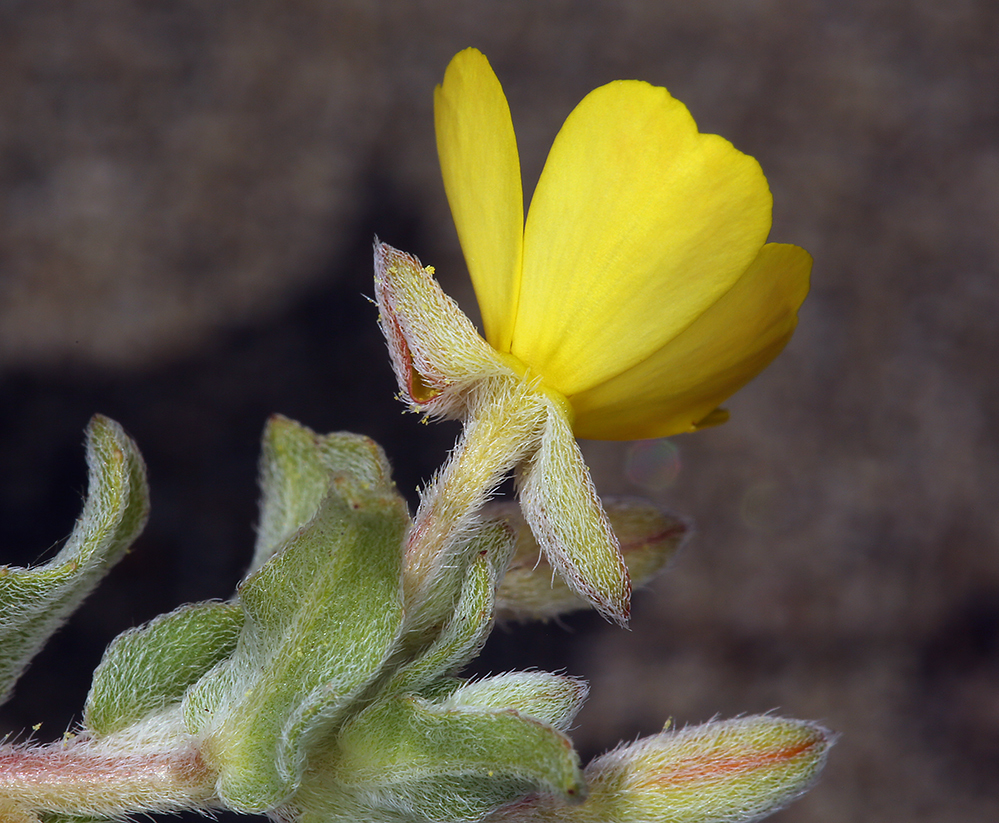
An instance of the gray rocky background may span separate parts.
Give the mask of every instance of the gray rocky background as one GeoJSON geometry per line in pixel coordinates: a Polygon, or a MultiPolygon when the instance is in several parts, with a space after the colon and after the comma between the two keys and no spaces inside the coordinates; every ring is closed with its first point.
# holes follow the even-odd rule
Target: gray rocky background
{"type": "Polygon", "coordinates": [[[116,633],[188,600],[228,596],[250,554],[257,442],[267,414],[280,411],[318,430],[362,430],[385,444],[408,495],[440,464],[457,430],[402,415],[370,303],[370,245],[374,233],[435,265],[446,288],[467,306],[472,298],[437,173],[430,93],[456,50],[474,44],[488,54],[510,98],[529,192],[560,121],[587,91],[608,80],[633,76],[666,86],[690,107],[703,130],[721,133],[762,162],[776,197],[773,239],[801,244],[816,257],[813,286],[793,342],[768,372],[731,402],[732,422],[721,428],[659,444],[583,444],[602,492],[646,495],[696,520],[698,533],[667,575],[638,597],[630,633],[583,614],[558,626],[499,629],[479,670],[542,666],[586,676],[594,689],[575,736],[587,755],[663,725],[770,710],[823,722],[842,734],[819,787],[773,819],[784,823],[999,820],[999,494],[996,361],[999,357],[999,6],[989,0],[759,0],[535,2],[280,2],[71,2],[3,0],[0,13],[0,538],[5,560],[25,563],[50,550],[71,528],[84,488],[82,431],[92,412],[112,415],[136,438],[150,466],[154,515],[138,546],[36,662],[3,715],[4,730],[44,721],[39,737],[56,737],[73,722],[103,647],[116,633]]]}

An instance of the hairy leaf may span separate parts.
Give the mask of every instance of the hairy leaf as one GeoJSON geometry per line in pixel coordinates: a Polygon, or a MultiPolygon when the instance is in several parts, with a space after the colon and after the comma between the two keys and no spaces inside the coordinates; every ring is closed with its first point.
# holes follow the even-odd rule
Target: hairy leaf
{"type": "Polygon", "coordinates": [[[136,446],[117,423],[103,416],[94,416],[87,429],[88,494],[81,514],[66,544],[49,563],[30,568],[0,567],[0,702],[8,698],[16,680],[45,642],[92,591],[101,579],[123,556],[144,527],[148,514],[148,492],[143,461],[136,446]]]}
{"type": "Polygon", "coordinates": [[[375,681],[397,636],[402,618],[401,571],[402,538],[409,521],[404,502],[396,495],[343,474],[331,476],[329,491],[313,519],[241,586],[238,599],[247,616],[234,654],[195,685],[185,702],[185,717],[193,735],[206,735],[205,755],[220,771],[218,794],[231,809],[260,812],[271,808],[293,791],[300,778],[308,745],[335,730],[352,704],[375,681]]]}
{"type": "Polygon", "coordinates": [[[233,652],[243,623],[243,611],[237,604],[210,602],[184,606],[169,614],[160,616],[144,626],[130,630],[117,637],[109,647],[95,673],[84,711],[84,727],[93,732],[107,735],[120,730],[149,714],[181,701],[187,689],[213,667],[233,652]]]}

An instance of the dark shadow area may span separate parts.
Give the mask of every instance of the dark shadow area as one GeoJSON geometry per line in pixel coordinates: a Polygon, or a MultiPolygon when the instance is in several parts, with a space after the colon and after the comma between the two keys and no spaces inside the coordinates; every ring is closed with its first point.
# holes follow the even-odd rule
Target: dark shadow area
{"type": "Polygon", "coordinates": [[[99,412],[120,422],[137,443],[148,465],[152,504],[149,524],[133,550],[33,663],[3,713],[2,729],[16,730],[44,720],[39,739],[57,737],[77,719],[93,671],[107,642],[121,631],[188,602],[230,596],[252,554],[258,492],[256,482],[260,435],[269,415],[280,412],[320,432],[344,430],[366,433],[386,448],[401,492],[415,505],[416,491],[442,460],[456,435],[452,426],[424,426],[394,398],[396,388],[377,322],[377,309],[364,296],[372,294],[371,245],[375,230],[403,247],[419,246],[420,224],[385,183],[373,178],[367,188],[372,197],[357,224],[343,233],[352,239],[346,253],[329,263],[318,284],[282,312],[221,334],[197,353],[141,372],[112,372],[76,367],[0,374],[0,536],[5,562],[23,566],[51,557],[72,528],[87,486],[82,435],[90,417],[99,412]]]}
{"type": "MultiPolygon", "coordinates": [[[[79,367],[0,374],[0,467],[0,538],[7,563],[23,566],[45,561],[56,552],[78,516],[87,487],[82,434],[92,414],[102,413],[120,422],[137,443],[148,467],[152,504],[148,526],[131,551],[34,660],[0,714],[0,730],[20,736],[41,720],[43,724],[32,736],[40,742],[57,738],[78,723],[93,671],[112,637],[185,603],[231,596],[251,556],[257,512],[257,465],[261,432],[270,413],[280,413],[321,432],[344,430],[365,433],[383,446],[392,462],[398,487],[415,509],[418,489],[440,465],[459,431],[455,424],[425,426],[395,399],[396,389],[372,302],[371,244],[374,233],[402,248],[421,248],[421,224],[384,180],[370,180],[371,199],[362,219],[349,232],[349,251],[329,263],[318,284],[286,309],[256,323],[227,330],[198,352],[141,372],[115,372],[79,367]]],[[[603,622],[596,614],[582,613],[550,625],[511,625],[497,629],[483,653],[466,674],[472,676],[528,668],[573,672],[577,638],[603,622]]],[[[203,820],[197,814],[162,819],[203,820]]],[[[225,813],[218,820],[247,819],[225,813]]]]}
{"type": "Polygon", "coordinates": [[[981,591],[956,609],[951,618],[926,644],[920,664],[919,678],[922,689],[917,695],[924,712],[922,733],[928,743],[939,751],[948,753],[945,763],[954,779],[981,792],[994,786],[995,775],[999,769],[999,716],[994,709],[999,703],[999,591],[981,591]],[[982,706],[993,706],[993,712],[982,712],[982,706]]]}

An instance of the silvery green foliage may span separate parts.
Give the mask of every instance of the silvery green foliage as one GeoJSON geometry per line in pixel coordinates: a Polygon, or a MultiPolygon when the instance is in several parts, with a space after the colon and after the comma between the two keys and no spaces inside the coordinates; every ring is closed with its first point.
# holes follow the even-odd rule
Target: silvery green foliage
{"type": "Polygon", "coordinates": [[[9,698],[14,684],[34,656],[48,639],[91,592],[103,577],[123,556],[144,527],[149,508],[145,466],[135,445],[118,424],[103,416],[94,416],[87,429],[88,494],[81,514],[66,544],[50,562],[30,568],[0,566],[0,703],[9,698]]]}
{"type": "MultiPolygon", "coordinates": [[[[665,732],[595,760],[584,773],[566,732],[586,696],[586,685],[570,677],[542,672],[509,673],[466,682],[459,671],[481,648],[493,625],[499,586],[514,555],[514,530],[502,522],[482,522],[439,563],[414,574],[407,552],[410,515],[392,482],[387,461],[376,443],[353,434],[319,435],[285,418],[273,417],[264,433],[261,516],[252,568],[230,601],[187,605],[121,635],[111,644],[94,675],[78,734],[48,746],[0,746],[0,820],[21,823],[85,823],[147,812],[227,809],[268,815],[280,823],[594,823],[608,819],[639,823],[650,818],[698,823],[741,820],[741,810],[770,811],[807,786],[822,763],[830,739],[823,729],[794,721],[750,718],[737,728],[752,732],[739,750],[726,724],[709,724],[694,733],[665,732]],[[35,780],[48,755],[67,779],[35,780]],[[755,803],[724,804],[749,792],[755,803]],[[704,771],[707,762],[721,764],[714,775],[704,771]],[[614,781],[599,771],[610,763],[614,781]]],[[[51,563],[33,570],[5,569],[0,579],[7,689],[41,644],[141,530],[147,511],[144,471],[136,449],[115,423],[96,417],[87,432],[90,488],[83,514],[67,545],[51,563]]],[[[662,532],[663,519],[652,518],[652,532],[662,532]]]]}
{"type": "MultiPolygon", "coordinates": [[[[192,687],[184,702],[184,719],[192,733],[206,739],[206,749],[220,758],[219,796],[228,807],[248,811],[266,811],[284,802],[297,788],[311,744],[334,733],[377,682],[402,625],[400,548],[408,519],[405,506],[387,482],[372,484],[350,473],[333,471],[314,475],[326,488],[309,520],[298,523],[284,544],[242,584],[237,595],[246,619],[234,652],[192,687]]],[[[274,422],[266,438],[273,444],[287,424],[274,422]]],[[[310,458],[318,463],[325,456],[317,444],[310,458]]],[[[298,482],[307,472],[278,474],[298,482]]],[[[301,454],[286,459],[306,464],[301,454]]],[[[264,511],[275,508],[265,496],[264,511]]],[[[271,494],[287,491],[279,484],[271,494]]],[[[286,454],[276,450],[280,462],[286,454]]]]}
{"type": "Polygon", "coordinates": [[[142,627],[125,632],[111,643],[95,673],[84,711],[84,725],[89,731],[101,735],[110,735],[125,729],[149,715],[179,704],[189,688],[234,651],[243,623],[243,610],[233,603],[210,602],[183,606],[169,614],[160,616],[142,627]]]}
{"type": "Polygon", "coordinates": [[[214,773],[216,806],[306,820],[475,820],[503,804],[535,791],[570,798],[583,791],[578,757],[563,732],[582,703],[586,688],[571,678],[535,672],[464,683],[454,675],[481,648],[492,626],[496,588],[511,558],[513,537],[505,525],[488,524],[474,534],[433,584],[434,596],[404,609],[404,537],[410,521],[404,501],[395,491],[383,453],[371,440],[349,434],[319,435],[284,418],[274,417],[265,431],[261,472],[263,496],[254,567],[231,602],[189,605],[121,636],[111,645],[97,671],[85,710],[86,734],[95,738],[187,738],[200,741],[202,756],[214,773]]]}
{"type": "Polygon", "coordinates": [[[206,751],[216,746],[226,755],[218,786],[220,798],[230,808],[262,812],[285,806],[292,814],[309,809],[329,819],[345,808],[374,820],[404,806],[417,814],[433,786],[491,773],[495,778],[484,800],[462,792],[454,809],[440,809],[431,819],[469,819],[469,806],[479,809],[474,817],[533,788],[568,793],[578,789],[579,767],[564,736],[546,724],[514,712],[441,708],[434,699],[455,689],[453,674],[479,650],[491,626],[495,590],[512,550],[510,535],[500,526],[482,530],[461,555],[465,559],[438,582],[434,602],[403,610],[402,544],[409,521],[405,506],[392,485],[383,455],[371,441],[351,435],[318,436],[286,420],[274,418],[265,436],[264,496],[258,553],[272,553],[268,545],[290,534],[277,552],[242,584],[238,595],[247,619],[234,654],[193,688],[185,701],[185,718],[193,733],[207,736],[206,751]],[[486,763],[471,761],[472,752],[486,753],[486,763]]]}
{"type": "Polygon", "coordinates": [[[382,488],[391,491],[391,467],[381,448],[367,436],[344,432],[322,436],[279,415],[273,415],[264,433],[260,463],[261,507],[254,558],[248,573],[254,572],[288,541],[301,526],[313,519],[327,494],[331,475],[351,478],[353,482],[365,488],[382,488]]]}

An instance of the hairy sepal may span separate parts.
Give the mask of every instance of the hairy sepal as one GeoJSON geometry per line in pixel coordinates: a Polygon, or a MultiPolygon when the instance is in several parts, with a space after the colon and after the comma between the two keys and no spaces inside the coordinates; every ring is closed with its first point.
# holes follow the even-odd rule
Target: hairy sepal
{"type": "Polygon", "coordinates": [[[607,618],[626,626],[630,611],[631,581],[616,537],[601,503],[568,421],[555,403],[549,403],[549,411],[539,446],[532,456],[521,464],[517,474],[518,496],[524,517],[548,561],[570,588],[607,618]]]}
{"type": "Polygon", "coordinates": [[[376,301],[379,309],[379,323],[388,345],[391,362],[404,401],[414,410],[449,419],[465,419],[471,397],[480,381],[492,376],[513,374],[453,300],[443,292],[433,276],[433,268],[424,268],[417,258],[376,241],[374,252],[376,301]]]}

